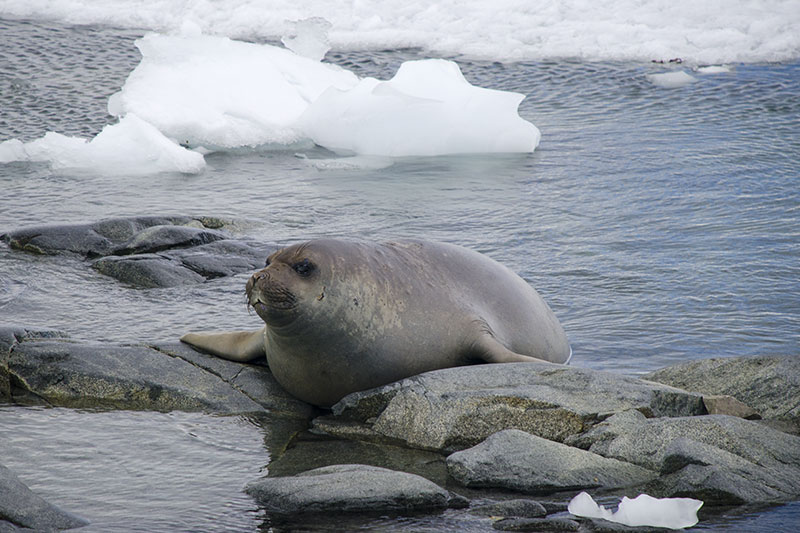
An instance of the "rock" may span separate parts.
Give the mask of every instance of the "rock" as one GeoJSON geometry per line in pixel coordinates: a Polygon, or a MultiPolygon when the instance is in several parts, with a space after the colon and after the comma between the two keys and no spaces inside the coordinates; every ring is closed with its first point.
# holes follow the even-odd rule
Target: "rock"
{"type": "MultiPolygon", "coordinates": [[[[314,411],[312,407],[293,398],[280,387],[265,367],[261,369],[265,385],[256,390],[238,386],[239,374],[251,366],[231,363],[239,366],[239,371],[227,380],[178,355],[180,346],[157,349],[145,346],[127,346],[108,344],[95,344],[48,340],[34,341],[25,340],[14,345],[5,353],[7,382],[13,400],[19,395],[34,395],[47,404],[72,407],[96,407],[161,410],[199,410],[221,413],[256,413],[268,411],[279,416],[306,418],[314,411]],[[247,392],[259,394],[254,399],[247,392]]],[[[214,357],[198,353],[195,358],[214,357]]]]}
{"type": "Polygon", "coordinates": [[[486,505],[477,506],[470,509],[471,513],[484,516],[499,517],[509,517],[540,518],[545,516],[549,513],[542,504],[534,500],[522,499],[513,499],[486,505]]]}
{"type": "Polygon", "coordinates": [[[378,439],[430,450],[451,452],[474,446],[497,431],[514,428],[555,441],[562,441],[571,435],[580,434],[615,412],[636,408],[649,416],[679,416],[705,413],[701,396],[670,387],[610,373],[580,368],[539,363],[512,363],[468,366],[433,371],[378,388],[349,395],[333,407],[334,416],[314,419],[314,428],[335,436],[378,439]]]}
{"type": "Polygon", "coordinates": [[[172,287],[202,282],[208,279],[237,274],[263,266],[266,257],[275,250],[276,246],[232,240],[228,234],[218,229],[234,226],[234,222],[205,217],[198,218],[180,217],[130,217],[104,220],[93,224],[43,226],[18,230],[1,236],[12,248],[40,254],[75,253],[89,259],[98,258],[91,264],[97,271],[138,288],[172,287]]]}
{"type": "Polygon", "coordinates": [[[97,257],[111,254],[116,247],[134,238],[136,234],[149,227],[168,225],[186,225],[203,226],[202,221],[187,217],[166,217],[151,216],[147,217],[137,217],[109,219],[91,224],[63,225],[49,225],[20,229],[0,236],[11,248],[32,253],[49,255],[67,252],[77,253],[86,257],[97,257]]]}
{"type": "Polygon", "coordinates": [[[655,472],[630,463],[606,458],[596,454],[555,442],[517,430],[504,430],[493,435],[475,447],[454,453],[447,458],[448,473],[456,480],[467,487],[503,488],[534,494],[545,494],[560,491],[602,487],[615,488],[641,484],[658,476],[655,472]]]}
{"type": "Polygon", "coordinates": [[[8,358],[13,348],[19,343],[25,340],[42,339],[65,338],[69,337],[66,333],[59,331],[35,331],[26,329],[21,327],[7,326],[0,326],[0,400],[7,399],[11,399],[11,387],[10,376],[8,366],[8,358]]]}
{"type": "Polygon", "coordinates": [[[728,395],[704,395],[703,402],[708,414],[724,414],[752,420],[757,420],[762,418],[756,411],[733,397],[728,395]]]}
{"type": "Polygon", "coordinates": [[[577,521],[566,518],[511,518],[498,521],[492,524],[495,530],[507,531],[536,532],[567,532],[580,531],[580,525],[577,521]]]}
{"type": "Polygon", "coordinates": [[[227,238],[224,234],[216,230],[201,229],[192,227],[168,225],[160,225],[146,228],[135,234],[132,238],[113,249],[112,254],[121,256],[135,254],[154,253],[175,248],[195,247],[227,238]]]}
{"type": "Polygon", "coordinates": [[[758,357],[743,357],[715,358],[693,361],[661,369],[645,376],[649,380],[666,384],[706,395],[730,395],[759,413],[764,419],[785,424],[786,429],[796,434],[800,434],[800,404],[797,400],[797,395],[790,392],[800,390],[800,356],[760,356],[758,357]]]}
{"type": "Polygon", "coordinates": [[[639,413],[628,412],[613,416],[582,435],[569,439],[568,443],[607,457],[637,464],[645,468],[661,472],[662,476],[644,485],[644,492],[660,497],[690,497],[702,500],[709,504],[739,504],[749,502],[780,502],[800,497],[800,438],[764,426],[756,422],[725,415],[711,415],[690,417],[647,419],[639,413]]]}
{"type": "Polygon", "coordinates": [[[86,520],[58,508],[34,493],[12,472],[4,466],[0,464],[0,525],[3,519],[16,526],[33,529],[39,531],[48,531],[69,529],[81,527],[90,524],[86,520]]]}
{"type": "Polygon", "coordinates": [[[329,466],[308,471],[295,476],[266,478],[249,484],[245,489],[267,512],[280,514],[297,513],[375,511],[407,511],[429,509],[444,509],[450,505],[452,497],[450,493],[437,485],[419,476],[372,466],[350,464],[329,466]]]}
{"type": "Polygon", "coordinates": [[[159,288],[195,284],[205,281],[204,277],[183,266],[180,262],[176,262],[172,258],[160,256],[155,254],[148,254],[129,257],[107,257],[99,259],[92,264],[93,268],[102,274],[109,276],[138,288],[159,288]]]}

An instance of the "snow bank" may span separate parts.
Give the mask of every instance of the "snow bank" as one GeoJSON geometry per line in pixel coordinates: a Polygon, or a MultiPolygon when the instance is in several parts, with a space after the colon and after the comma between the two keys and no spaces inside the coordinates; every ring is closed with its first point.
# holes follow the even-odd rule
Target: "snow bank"
{"type": "Polygon", "coordinates": [[[25,144],[15,139],[0,143],[0,163],[19,161],[48,161],[54,169],[81,169],[106,174],[148,174],[162,172],[196,173],[203,170],[205,163],[201,154],[185,149],[167,138],[153,126],[133,114],[128,114],[116,124],[107,126],[92,140],[66,136],[52,132],[47,133],[44,137],[25,144]]]}
{"type": "Polygon", "coordinates": [[[599,518],[630,526],[642,526],[661,527],[673,529],[680,529],[693,526],[698,523],[697,512],[703,505],[702,501],[686,498],[669,498],[657,499],[643,493],[633,499],[623,497],[617,511],[613,512],[597,504],[587,492],[581,492],[571,500],[568,506],[568,511],[575,516],[591,518],[599,518]]]}
{"type": "Polygon", "coordinates": [[[704,2],[687,0],[543,0],[537,2],[466,0],[408,0],[401,5],[379,0],[297,0],[290,2],[271,0],[186,0],[178,2],[151,0],[0,0],[0,15],[176,32],[187,20],[196,22],[206,33],[236,38],[278,39],[294,31],[292,21],[322,16],[333,25],[329,34],[331,46],[336,49],[377,49],[418,47],[432,54],[470,57],[507,61],[532,59],[577,58],[587,60],[665,60],[678,57],[691,64],[782,61],[800,57],[800,11],[796,0],[711,0],[704,2]]]}

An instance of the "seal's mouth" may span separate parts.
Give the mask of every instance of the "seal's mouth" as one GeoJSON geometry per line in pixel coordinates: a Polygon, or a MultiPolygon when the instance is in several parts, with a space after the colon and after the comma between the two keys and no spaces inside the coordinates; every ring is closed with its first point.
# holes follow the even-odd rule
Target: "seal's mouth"
{"type": "Polygon", "coordinates": [[[263,270],[253,275],[247,282],[246,291],[248,304],[266,321],[269,316],[284,313],[293,309],[297,306],[297,298],[293,293],[280,283],[275,281],[267,271],[263,270]]]}

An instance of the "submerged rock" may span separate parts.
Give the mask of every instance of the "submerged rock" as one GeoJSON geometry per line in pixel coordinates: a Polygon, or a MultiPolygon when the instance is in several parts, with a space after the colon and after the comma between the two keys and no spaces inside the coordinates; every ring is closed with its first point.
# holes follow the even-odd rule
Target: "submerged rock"
{"type": "Polygon", "coordinates": [[[334,417],[316,418],[314,428],[335,436],[396,442],[418,448],[450,452],[474,446],[496,432],[506,429],[519,429],[559,443],[572,435],[580,434],[614,413],[628,409],[636,409],[650,416],[678,416],[705,413],[700,395],[658,384],[614,374],[567,366],[559,367],[544,363],[512,363],[469,366],[437,370],[374,389],[349,395],[333,407],[334,417]]]}
{"type": "Polygon", "coordinates": [[[4,466],[0,464],[0,529],[4,521],[14,526],[39,531],[45,531],[62,530],[83,527],[89,524],[87,520],[62,510],[46,501],[32,491],[12,472],[4,466]]]}
{"type": "Polygon", "coordinates": [[[705,395],[730,395],[754,410],[766,420],[779,424],[778,428],[800,434],[800,405],[796,392],[800,390],[800,356],[759,356],[703,359],[673,366],[658,370],[644,377],[649,380],[678,387],[705,395]]]}
{"type": "Polygon", "coordinates": [[[479,445],[450,455],[447,459],[447,465],[450,475],[465,486],[505,488],[533,494],[545,494],[560,491],[599,487],[615,488],[641,484],[656,477],[658,473],[630,463],[606,458],[596,454],[529,434],[519,430],[506,430],[494,434],[479,445]]]}
{"type": "Polygon", "coordinates": [[[297,513],[376,511],[407,511],[433,509],[443,509],[453,505],[464,506],[465,501],[426,479],[415,475],[377,467],[358,464],[328,466],[308,471],[295,476],[266,478],[249,484],[245,489],[267,512],[280,514],[297,513]]]}
{"type": "Polygon", "coordinates": [[[471,513],[479,515],[495,517],[509,517],[540,518],[546,516],[548,512],[545,506],[538,502],[533,500],[523,499],[515,499],[489,504],[469,508],[471,513]]]}

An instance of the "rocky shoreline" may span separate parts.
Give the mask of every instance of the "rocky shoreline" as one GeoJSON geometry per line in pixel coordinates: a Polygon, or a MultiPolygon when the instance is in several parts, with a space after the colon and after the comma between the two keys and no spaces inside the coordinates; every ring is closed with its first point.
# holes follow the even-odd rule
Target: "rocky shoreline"
{"type": "MultiPolygon", "coordinates": [[[[706,359],[669,367],[638,378],[577,367],[529,363],[480,365],[439,370],[345,397],[329,411],[315,408],[290,396],[276,382],[265,364],[240,364],[197,352],[183,344],[115,344],[74,341],[66,332],[31,330],[22,325],[0,324],[0,403],[81,408],[199,411],[227,415],[266,416],[287,428],[262,480],[241,480],[246,490],[275,521],[306,520],[310,513],[467,513],[491,517],[495,529],[514,531],[643,531],[599,520],[576,519],[566,512],[566,502],[582,489],[602,497],[645,493],[660,497],[691,497],[705,501],[705,510],[723,506],[779,503],[800,500],[800,357],[776,356],[706,359]]],[[[173,217],[136,217],[76,226],[52,226],[21,230],[0,236],[12,248],[37,254],[78,253],[92,268],[139,289],[193,282],[255,269],[273,247],[237,240],[227,231],[233,223],[207,218],[173,217]]],[[[28,490],[13,473],[0,465],[0,531],[68,529],[85,525],[85,520],[55,508],[28,490]]]]}

